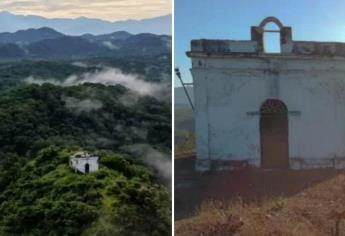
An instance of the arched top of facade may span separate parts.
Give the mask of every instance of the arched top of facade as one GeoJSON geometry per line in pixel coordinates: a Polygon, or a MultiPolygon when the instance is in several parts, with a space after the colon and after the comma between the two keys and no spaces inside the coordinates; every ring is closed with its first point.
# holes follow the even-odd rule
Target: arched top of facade
{"type": "Polygon", "coordinates": [[[265,29],[263,28],[267,25],[266,24],[270,23],[274,23],[278,26],[281,31],[283,27],[284,27],[280,20],[275,17],[271,16],[270,17],[266,17],[266,18],[262,20],[259,26],[261,29],[265,29]]]}
{"type": "Polygon", "coordinates": [[[284,102],[280,101],[282,100],[274,99],[267,99],[267,100],[263,102],[260,108],[260,113],[262,114],[287,113],[288,111],[287,107],[284,102]]]}
{"type": "MultiPolygon", "coordinates": [[[[262,21],[259,26],[252,26],[251,29],[251,40],[257,42],[257,52],[260,53],[268,53],[266,52],[265,51],[264,34],[271,33],[275,33],[279,34],[278,42],[277,45],[280,46],[280,50],[278,53],[291,53],[292,47],[292,31],[291,27],[287,26],[284,26],[277,18],[270,16],[262,20],[262,21]],[[270,23],[276,24],[275,25],[279,28],[276,30],[265,29],[265,26],[270,23]]],[[[277,53],[278,52],[271,52],[273,53],[277,53]]],[[[278,41],[273,41],[276,42],[278,41]]]]}

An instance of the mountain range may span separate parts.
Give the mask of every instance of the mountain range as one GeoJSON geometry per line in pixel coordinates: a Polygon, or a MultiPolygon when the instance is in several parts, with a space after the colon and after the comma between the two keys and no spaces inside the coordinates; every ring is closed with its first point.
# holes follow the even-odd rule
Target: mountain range
{"type": "Polygon", "coordinates": [[[0,33],[0,59],[4,60],[13,59],[70,59],[105,56],[148,56],[164,54],[171,52],[171,36],[165,35],[157,35],[149,33],[132,34],[125,31],[120,31],[107,34],[95,35],[90,33],[79,36],[72,36],[61,33],[53,29],[44,26],[43,28],[22,30],[12,33],[0,33]]]}
{"type": "Polygon", "coordinates": [[[56,30],[64,34],[77,36],[89,33],[97,35],[102,34],[108,34],[112,32],[120,31],[124,30],[132,34],[146,33],[171,35],[171,15],[164,16],[140,20],[132,20],[112,22],[104,20],[81,17],[75,19],[59,18],[50,19],[39,16],[31,15],[19,15],[13,14],[7,11],[2,11],[0,14],[0,32],[15,32],[23,29],[49,27],[56,30]]]}
{"type": "MultiPolygon", "coordinates": [[[[185,105],[189,107],[190,105],[190,104],[187,97],[185,92],[183,88],[184,87],[175,87],[174,90],[175,94],[174,99],[175,97],[175,104],[177,105],[181,105],[185,106],[185,105]]],[[[186,86],[186,89],[191,99],[193,104],[194,104],[194,91],[192,86],[186,86]]]]}

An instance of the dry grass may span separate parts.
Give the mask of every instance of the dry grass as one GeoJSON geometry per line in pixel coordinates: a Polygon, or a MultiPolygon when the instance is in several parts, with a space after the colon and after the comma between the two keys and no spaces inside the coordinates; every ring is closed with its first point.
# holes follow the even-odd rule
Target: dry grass
{"type": "Polygon", "coordinates": [[[185,138],[185,139],[180,145],[176,145],[175,148],[175,159],[183,158],[188,157],[195,154],[195,135],[192,133],[188,133],[185,138]]]}
{"type": "Polygon", "coordinates": [[[175,225],[175,231],[177,236],[210,235],[220,235],[225,236],[229,235],[262,236],[278,235],[281,236],[298,236],[345,235],[345,226],[343,221],[345,209],[345,174],[340,174],[334,178],[309,188],[298,194],[288,198],[278,198],[246,204],[239,200],[231,203],[219,202],[207,202],[199,209],[193,217],[177,221],[175,225]],[[338,233],[336,230],[336,224],[338,221],[338,233]]]}

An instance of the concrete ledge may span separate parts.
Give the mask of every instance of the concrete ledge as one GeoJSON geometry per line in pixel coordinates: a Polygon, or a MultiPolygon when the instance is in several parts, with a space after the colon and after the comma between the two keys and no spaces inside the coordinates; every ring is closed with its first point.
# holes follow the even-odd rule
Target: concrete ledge
{"type": "MultiPolygon", "coordinates": [[[[227,54],[240,55],[244,54],[248,56],[251,55],[269,55],[269,53],[264,53],[262,47],[262,41],[259,42],[251,40],[220,40],[201,39],[197,40],[191,40],[191,49],[190,54],[196,53],[215,54],[221,54],[219,55],[227,54]]],[[[304,41],[292,41],[287,44],[280,44],[286,48],[284,52],[278,53],[271,53],[273,55],[286,56],[291,55],[300,56],[304,55],[311,56],[345,57],[345,43],[341,42],[326,42],[304,41]]]]}

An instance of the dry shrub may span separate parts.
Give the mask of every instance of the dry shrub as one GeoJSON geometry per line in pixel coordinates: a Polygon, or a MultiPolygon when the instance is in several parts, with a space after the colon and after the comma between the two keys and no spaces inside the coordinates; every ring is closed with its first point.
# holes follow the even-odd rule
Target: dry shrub
{"type": "Polygon", "coordinates": [[[219,202],[211,201],[203,204],[193,217],[175,222],[175,228],[176,236],[218,235],[271,236],[313,236],[334,235],[338,236],[345,235],[344,219],[345,217],[345,175],[340,175],[310,188],[294,196],[287,198],[280,197],[246,204],[239,200],[234,202],[219,202]]]}

